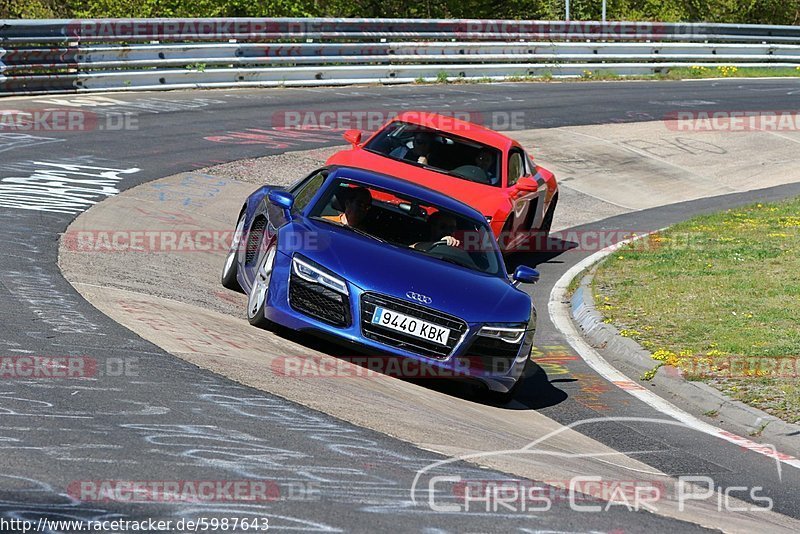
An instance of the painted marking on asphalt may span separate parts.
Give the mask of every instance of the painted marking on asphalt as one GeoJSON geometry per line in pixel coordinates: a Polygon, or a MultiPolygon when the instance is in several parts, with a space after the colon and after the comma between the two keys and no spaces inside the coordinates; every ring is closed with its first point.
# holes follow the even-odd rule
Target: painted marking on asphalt
{"type": "Polygon", "coordinates": [[[645,390],[647,389],[638,384],[630,380],[619,380],[617,381],[612,381],[612,383],[622,389],[629,391],[645,390]]]}
{"type": "Polygon", "coordinates": [[[57,213],[72,214],[80,213],[100,200],[119,193],[118,184],[130,174],[140,172],[140,168],[114,168],[95,165],[92,156],[82,156],[66,160],[46,161],[33,160],[0,165],[0,170],[3,174],[17,172],[17,175],[6,176],[0,179],[0,207],[57,213]]]}
{"type": "Polygon", "coordinates": [[[800,459],[790,455],[778,452],[773,445],[758,443],[716,427],[699,419],[645,388],[635,388],[619,386],[635,383],[605,360],[595,349],[588,344],[571,320],[567,296],[567,288],[572,280],[585,270],[622,247],[635,240],[650,235],[649,233],[616,243],[589,256],[570,268],[556,283],[551,291],[548,307],[549,312],[554,325],[572,347],[593,370],[622,389],[658,411],[675,419],[690,428],[718,438],[746,449],[776,460],[779,470],[780,479],[780,463],[800,469],[800,459]]]}

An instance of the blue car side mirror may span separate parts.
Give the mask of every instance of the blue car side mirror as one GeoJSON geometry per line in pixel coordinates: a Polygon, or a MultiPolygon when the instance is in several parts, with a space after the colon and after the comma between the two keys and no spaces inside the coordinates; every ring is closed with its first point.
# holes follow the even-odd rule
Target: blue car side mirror
{"type": "Polygon", "coordinates": [[[276,206],[283,209],[287,217],[290,218],[290,211],[293,206],[295,198],[291,193],[281,190],[271,190],[268,195],[269,201],[276,206]]]}
{"type": "Polygon", "coordinates": [[[513,280],[518,283],[535,283],[539,281],[540,276],[537,270],[527,266],[521,265],[515,269],[513,276],[513,280]]]}

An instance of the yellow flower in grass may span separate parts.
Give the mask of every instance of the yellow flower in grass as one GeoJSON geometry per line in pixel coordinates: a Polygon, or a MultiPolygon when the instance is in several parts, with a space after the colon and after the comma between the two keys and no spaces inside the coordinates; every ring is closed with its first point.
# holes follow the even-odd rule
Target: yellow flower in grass
{"type": "Polygon", "coordinates": [[[659,349],[654,352],[651,357],[655,360],[665,362],[676,357],[675,353],[665,349],[659,349]]]}
{"type": "Polygon", "coordinates": [[[640,336],[641,334],[639,331],[631,329],[624,329],[620,331],[620,335],[624,337],[629,337],[640,336]]]}

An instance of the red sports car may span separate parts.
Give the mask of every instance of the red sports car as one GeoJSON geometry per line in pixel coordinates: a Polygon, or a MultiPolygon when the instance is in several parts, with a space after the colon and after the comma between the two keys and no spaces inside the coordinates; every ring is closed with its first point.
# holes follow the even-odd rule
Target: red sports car
{"type": "Polygon", "coordinates": [[[380,172],[426,186],[455,198],[481,211],[489,222],[503,252],[536,250],[539,239],[549,233],[558,197],[558,188],[554,174],[533,162],[533,158],[516,141],[480,125],[429,112],[403,112],[363,142],[360,130],[349,130],[344,133],[345,139],[352,144],[352,149],[340,151],[329,158],[327,164],[356,167],[380,172]]]}

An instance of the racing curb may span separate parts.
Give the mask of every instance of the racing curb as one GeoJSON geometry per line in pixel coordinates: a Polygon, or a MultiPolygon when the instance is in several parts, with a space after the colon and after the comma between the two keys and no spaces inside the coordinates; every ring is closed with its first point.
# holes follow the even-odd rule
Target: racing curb
{"type": "Polygon", "coordinates": [[[651,380],[642,380],[643,375],[655,368],[658,362],[652,358],[652,354],[632,339],[621,335],[617,328],[604,322],[602,314],[595,307],[591,286],[596,270],[607,256],[601,255],[584,273],[579,286],[571,297],[570,308],[572,319],[587,342],[605,358],[610,364],[637,383],[657,391],[658,395],[677,405],[682,405],[697,416],[722,427],[726,427],[789,451],[797,452],[800,448],[800,425],[788,423],[763,411],[731,398],[703,382],[686,380],[679,369],[666,365],[662,366],[651,380]]]}

